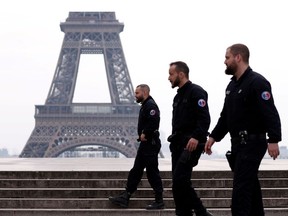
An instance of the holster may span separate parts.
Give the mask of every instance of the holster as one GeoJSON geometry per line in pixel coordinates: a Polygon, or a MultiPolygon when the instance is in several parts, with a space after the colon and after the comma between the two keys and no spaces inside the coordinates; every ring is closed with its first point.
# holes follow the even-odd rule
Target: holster
{"type": "Polygon", "coordinates": [[[231,151],[227,151],[225,155],[229,165],[233,173],[234,170],[235,162],[235,157],[231,151]]]}
{"type": "Polygon", "coordinates": [[[193,167],[197,165],[202,153],[204,152],[205,143],[199,142],[196,149],[195,150],[191,152],[186,149],[185,148],[191,136],[184,134],[181,132],[177,132],[175,133],[170,135],[167,139],[168,142],[170,142],[170,146],[169,147],[171,152],[182,152],[179,159],[179,162],[184,163],[192,163],[192,165],[193,167]]]}
{"type": "Polygon", "coordinates": [[[193,151],[192,152],[187,150],[188,149],[184,149],[179,159],[180,162],[182,163],[186,163],[191,162],[192,166],[195,167],[197,165],[202,153],[203,153],[205,145],[205,143],[198,143],[197,148],[193,151]]]}
{"type": "Polygon", "coordinates": [[[151,140],[152,145],[160,145],[161,146],[160,134],[158,130],[156,131],[154,131],[152,137],[152,142],[151,140]]]}

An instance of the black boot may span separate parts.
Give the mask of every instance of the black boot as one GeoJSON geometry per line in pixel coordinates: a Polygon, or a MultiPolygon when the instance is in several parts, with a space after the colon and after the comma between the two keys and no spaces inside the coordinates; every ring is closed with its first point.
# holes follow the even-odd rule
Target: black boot
{"type": "Polygon", "coordinates": [[[117,196],[111,197],[109,197],[109,200],[114,204],[124,208],[127,208],[129,204],[129,202],[131,195],[129,192],[125,191],[123,192],[117,196]]]}
{"type": "Polygon", "coordinates": [[[156,194],[155,197],[155,201],[147,206],[146,208],[147,210],[160,209],[164,209],[164,205],[162,193],[160,194],[156,194]]]}

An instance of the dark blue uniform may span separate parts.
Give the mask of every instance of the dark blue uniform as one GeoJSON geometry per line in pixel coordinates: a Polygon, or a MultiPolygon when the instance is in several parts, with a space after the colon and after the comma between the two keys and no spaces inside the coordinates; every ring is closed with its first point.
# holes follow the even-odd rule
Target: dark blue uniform
{"type": "Polygon", "coordinates": [[[217,124],[210,136],[214,138],[217,142],[223,139],[225,135],[229,132],[231,137],[231,144],[232,156],[230,162],[231,168],[234,172],[234,176],[232,200],[232,216],[263,216],[264,214],[262,199],[261,190],[257,174],[261,161],[267,150],[267,141],[266,136],[268,133],[268,143],[278,143],[281,139],[281,125],[279,115],[274,103],[270,83],[261,75],[253,71],[249,66],[242,76],[237,80],[233,76],[226,89],[226,96],[223,109],[217,124]]]}
{"type": "Polygon", "coordinates": [[[172,160],[173,195],[176,207],[176,214],[180,216],[187,216],[192,215],[192,209],[195,209],[196,213],[207,212],[192,186],[191,180],[192,170],[194,166],[196,166],[204,148],[204,144],[207,140],[209,125],[210,127],[210,116],[207,102],[208,96],[207,92],[199,86],[188,81],[182,87],[178,89],[177,93],[173,101],[172,133],[172,134],[167,140],[171,142],[170,145],[172,160]],[[184,149],[191,137],[196,138],[199,142],[196,150],[191,153],[184,149]]]}
{"type": "Polygon", "coordinates": [[[158,155],[160,151],[161,146],[161,142],[159,136],[159,132],[158,132],[160,121],[160,112],[158,107],[153,98],[150,95],[142,104],[139,114],[138,125],[138,133],[139,137],[143,133],[148,141],[141,141],[138,149],[133,168],[129,172],[126,190],[131,194],[136,191],[138,185],[142,178],[145,167],[148,180],[156,195],[162,196],[163,189],[162,182],[159,172],[158,165],[158,155]]]}

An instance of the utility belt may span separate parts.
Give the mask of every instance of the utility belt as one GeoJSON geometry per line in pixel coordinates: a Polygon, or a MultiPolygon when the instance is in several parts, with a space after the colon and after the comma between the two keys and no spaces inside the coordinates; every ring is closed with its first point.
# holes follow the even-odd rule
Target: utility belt
{"type": "MultiPolygon", "coordinates": [[[[247,144],[247,142],[252,141],[266,140],[266,134],[264,133],[254,134],[250,134],[245,130],[239,132],[239,136],[233,137],[231,138],[232,148],[234,150],[230,151],[227,151],[226,153],[226,157],[230,167],[232,171],[234,171],[235,161],[235,151],[236,153],[239,149],[240,148],[245,147],[243,146],[247,144]]],[[[248,145],[247,146],[248,148],[248,145]]]]}
{"type": "MultiPolygon", "coordinates": [[[[186,131],[188,132],[184,131],[177,131],[172,134],[168,136],[167,141],[169,142],[173,142],[177,141],[176,142],[184,138],[189,138],[190,140],[192,132],[186,131]]],[[[206,140],[199,140],[199,142],[201,141],[206,142],[206,140]]]]}
{"type": "Polygon", "coordinates": [[[251,141],[262,140],[266,139],[266,135],[265,133],[255,134],[250,134],[245,130],[239,132],[239,136],[233,137],[231,139],[232,145],[233,143],[238,144],[247,144],[247,141],[251,141]]]}
{"type": "MultiPolygon", "coordinates": [[[[151,140],[151,144],[153,145],[157,145],[159,142],[161,145],[161,142],[159,138],[160,136],[160,134],[158,130],[154,130],[156,131],[153,131],[152,137],[149,139],[147,140],[151,140]]],[[[140,136],[137,140],[139,142],[141,142],[140,136]]]]}
{"type": "MultiPolygon", "coordinates": [[[[192,132],[185,132],[177,131],[170,135],[167,139],[168,143],[169,141],[170,143],[169,147],[171,152],[178,151],[183,151],[185,148],[188,142],[191,137],[192,132]]],[[[198,143],[197,148],[195,152],[199,150],[200,154],[201,153],[203,152],[206,140],[202,139],[204,140],[199,140],[199,145],[198,143]]]]}

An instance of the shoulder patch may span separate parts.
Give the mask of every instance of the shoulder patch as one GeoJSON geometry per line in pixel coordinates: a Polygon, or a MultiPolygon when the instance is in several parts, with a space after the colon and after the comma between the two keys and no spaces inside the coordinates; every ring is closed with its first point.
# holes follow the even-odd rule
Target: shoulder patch
{"type": "Polygon", "coordinates": [[[203,99],[199,99],[198,102],[198,106],[203,107],[207,106],[206,105],[206,101],[203,99]]]}
{"type": "Polygon", "coordinates": [[[150,115],[153,116],[157,113],[156,112],[153,108],[150,112],[150,115]]]}
{"type": "Polygon", "coordinates": [[[263,100],[268,100],[272,97],[271,96],[270,92],[266,91],[265,91],[263,92],[262,92],[261,96],[263,100]]]}

